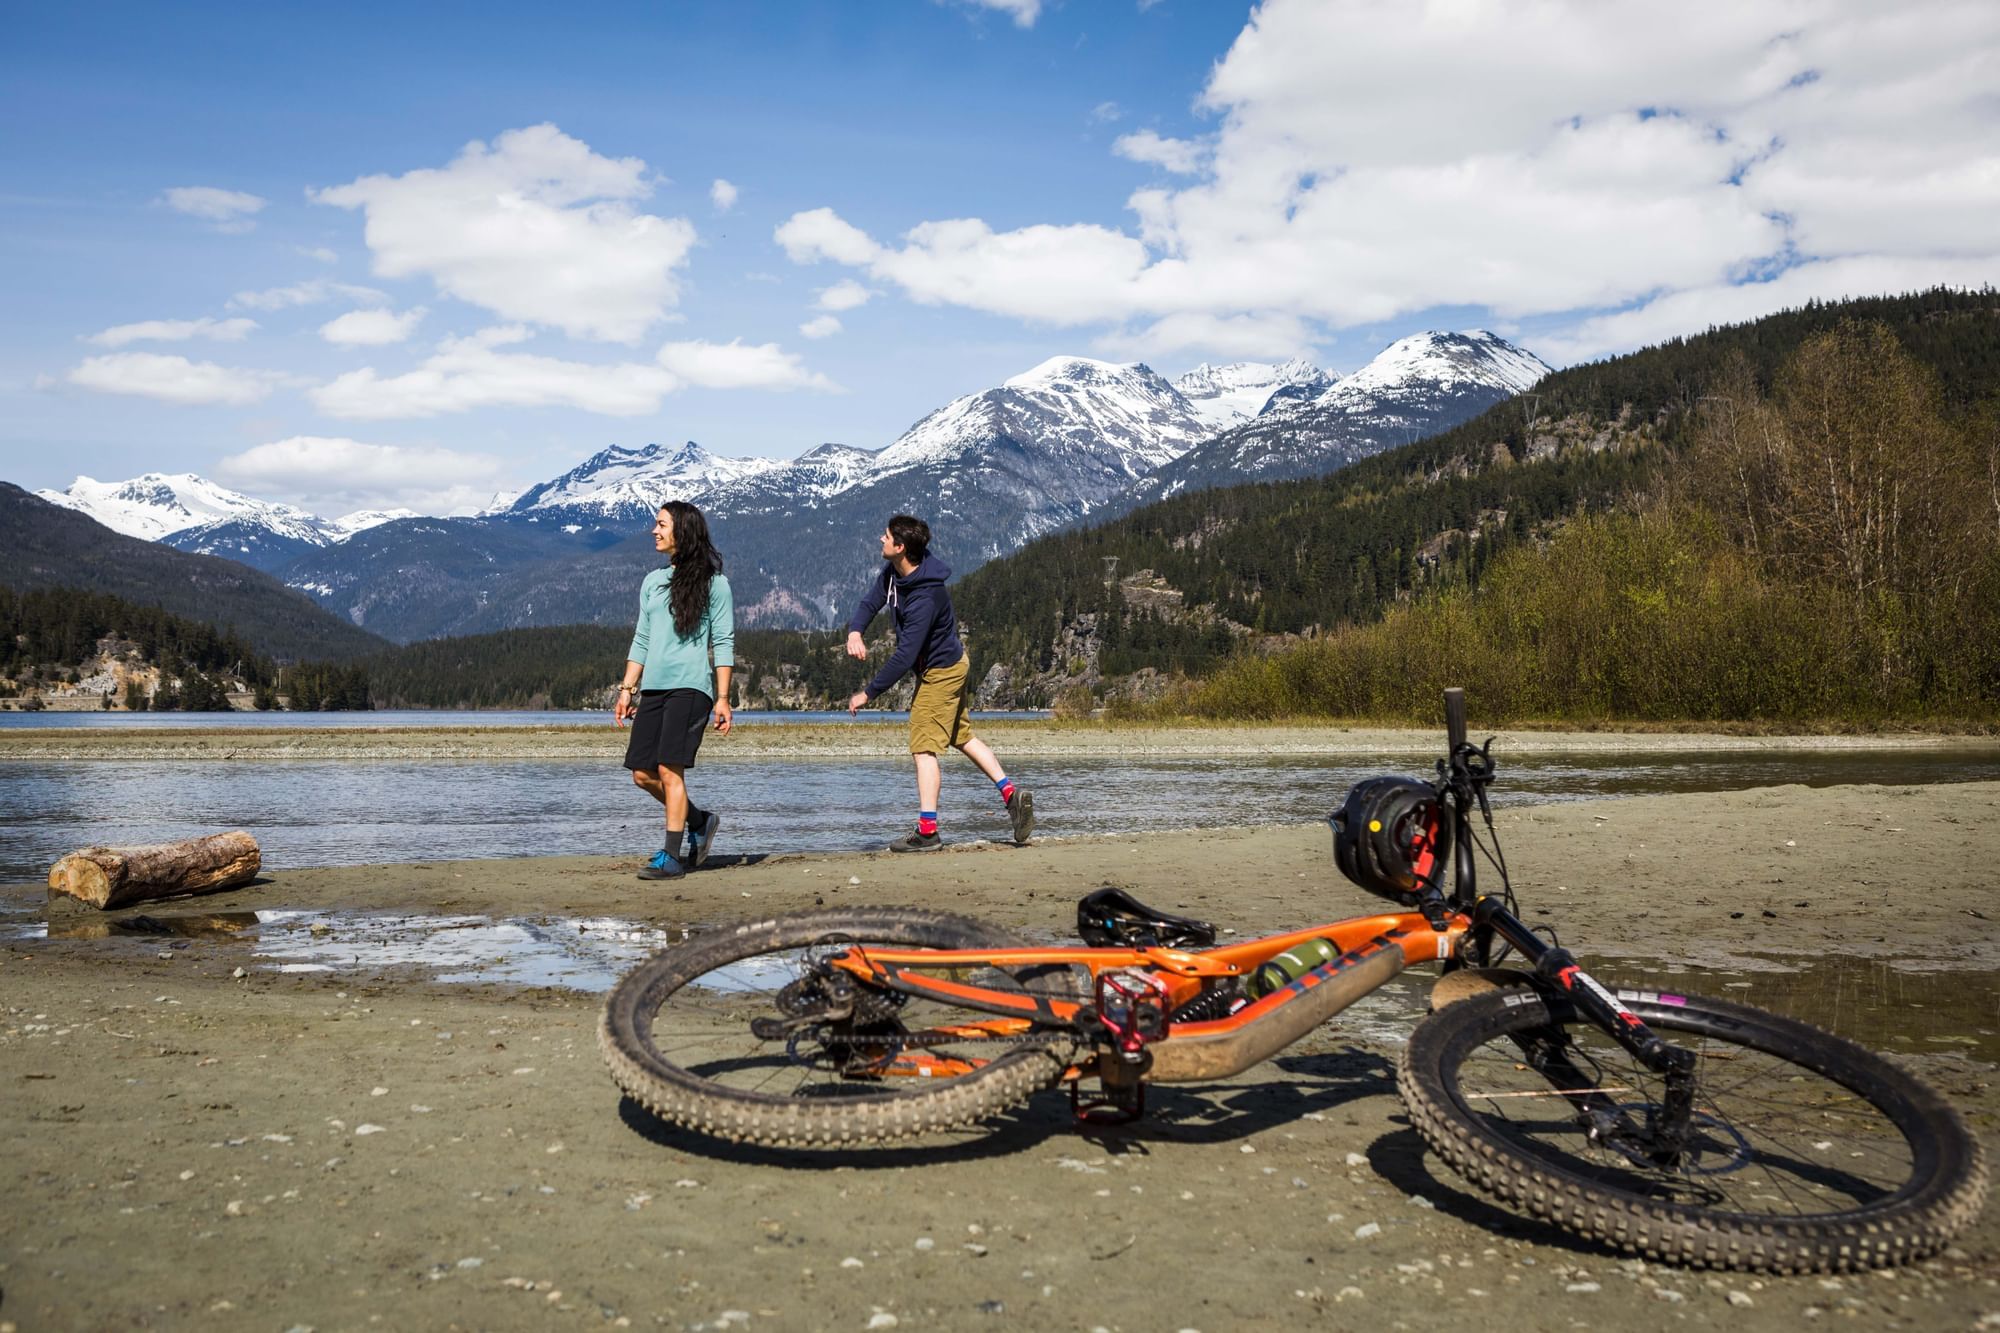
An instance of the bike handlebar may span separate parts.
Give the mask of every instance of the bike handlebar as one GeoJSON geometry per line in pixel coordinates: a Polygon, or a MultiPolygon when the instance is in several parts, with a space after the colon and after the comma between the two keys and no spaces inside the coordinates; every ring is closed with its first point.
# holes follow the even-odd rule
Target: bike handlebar
{"type": "Polygon", "coordinates": [[[1467,740],[1466,708],[1463,688],[1454,687],[1445,689],[1444,695],[1449,751],[1455,758],[1459,749],[1467,740]]]}

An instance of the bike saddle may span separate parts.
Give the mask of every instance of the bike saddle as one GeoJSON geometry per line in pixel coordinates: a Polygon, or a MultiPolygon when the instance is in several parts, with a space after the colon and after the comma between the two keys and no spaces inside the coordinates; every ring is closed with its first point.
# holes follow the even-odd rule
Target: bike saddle
{"type": "Polygon", "coordinates": [[[1092,947],[1164,947],[1186,949],[1209,947],[1215,943],[1217,931],[1212,923],[1174,915],[1150,908],[1120,888],[1106,886],[1083,897],[1077,907],[1077,928],[1079,936],[1092,947]]]}

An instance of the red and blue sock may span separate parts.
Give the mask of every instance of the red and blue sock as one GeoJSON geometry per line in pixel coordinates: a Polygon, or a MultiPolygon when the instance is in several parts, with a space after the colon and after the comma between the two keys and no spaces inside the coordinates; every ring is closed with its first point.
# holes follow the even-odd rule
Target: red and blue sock
{"type": "Polygon", "coordinates": [[[1015,788],[1011,779],[1003,774],[1000,778],[996,779],[994,784],[1004,804],[1011,801],[1015,788]]]}
{"type": "Polygon", "coordinates": [[[919,811],[918,829],[919,835],[934,836],[938,830],[938,820],[936,811],[919,811]]]}

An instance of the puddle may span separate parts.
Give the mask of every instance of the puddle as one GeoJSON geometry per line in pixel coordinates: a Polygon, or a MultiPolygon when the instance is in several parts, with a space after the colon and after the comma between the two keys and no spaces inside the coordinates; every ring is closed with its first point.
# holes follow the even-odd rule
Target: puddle
{"type": "Polygon", "coordinates": [[[247,951],[246,965],[256,971],[341,973],[397,967],[421,968],[436,982],[559,987],[588,992],[606,992],[624,972],[661,948],[689,937],[687,927],[647,925],[620,918],[596,918],[445,916],[425,914],[372,914],[295,910],[261,910],[253,912],[55,918],[48,922],[19,918],[0,922],[0,938],[68,940],[143,940],[150,949],[171,938],[173,948],[188,948],[192,940],[207,939],[247,951]]]}
{"type": "MultiPolygon", "coordinates": [[[[187,949],[204,940],[241,953],[253,971],[344,973],[402,967],[420,970],[435,982],[555,987],[602,993],[645,957],[695,933],[685,925],[652,925],[621,918],[451,916],[262,910],[218,913],[151,913],[109,917],[61,917],[48,922],[9,912],[0,917],[0,938],[106,942],[109,947],[187,949]]],[[[1940,970],[1934,960],[1779,956],[1748,958],[1737,968],[1702,967],[1666,959],[1623,957],[1585,960],[1599,979],[1610,985],[1691,992],[1754,1004],[1813,1023],[1874,1049],[1909,1055],[1959,1053],[1984,1063],[2000,1063],[2000,976],[1990,971],[1940,970]]],[[[1400,1044],[1425,1013],[1433,975],[1427,967],[1403,975],[1332,1020],[1321,1036],[1400,1044]]],[[[763,986],[756,959],[721,980],[720,990],[763,986]]]]}

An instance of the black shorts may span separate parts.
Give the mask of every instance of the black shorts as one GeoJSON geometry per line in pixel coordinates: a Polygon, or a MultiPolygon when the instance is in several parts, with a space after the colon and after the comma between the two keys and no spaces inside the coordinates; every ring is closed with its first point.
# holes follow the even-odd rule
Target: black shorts
{"type": "Polygon", "coordinates": [[[685,768],[693,765],[713,708],[713,699],[704,692],[689,688],[641,692],[624,763],[627,769],[651,773],[662,767],[685,768]]]}

